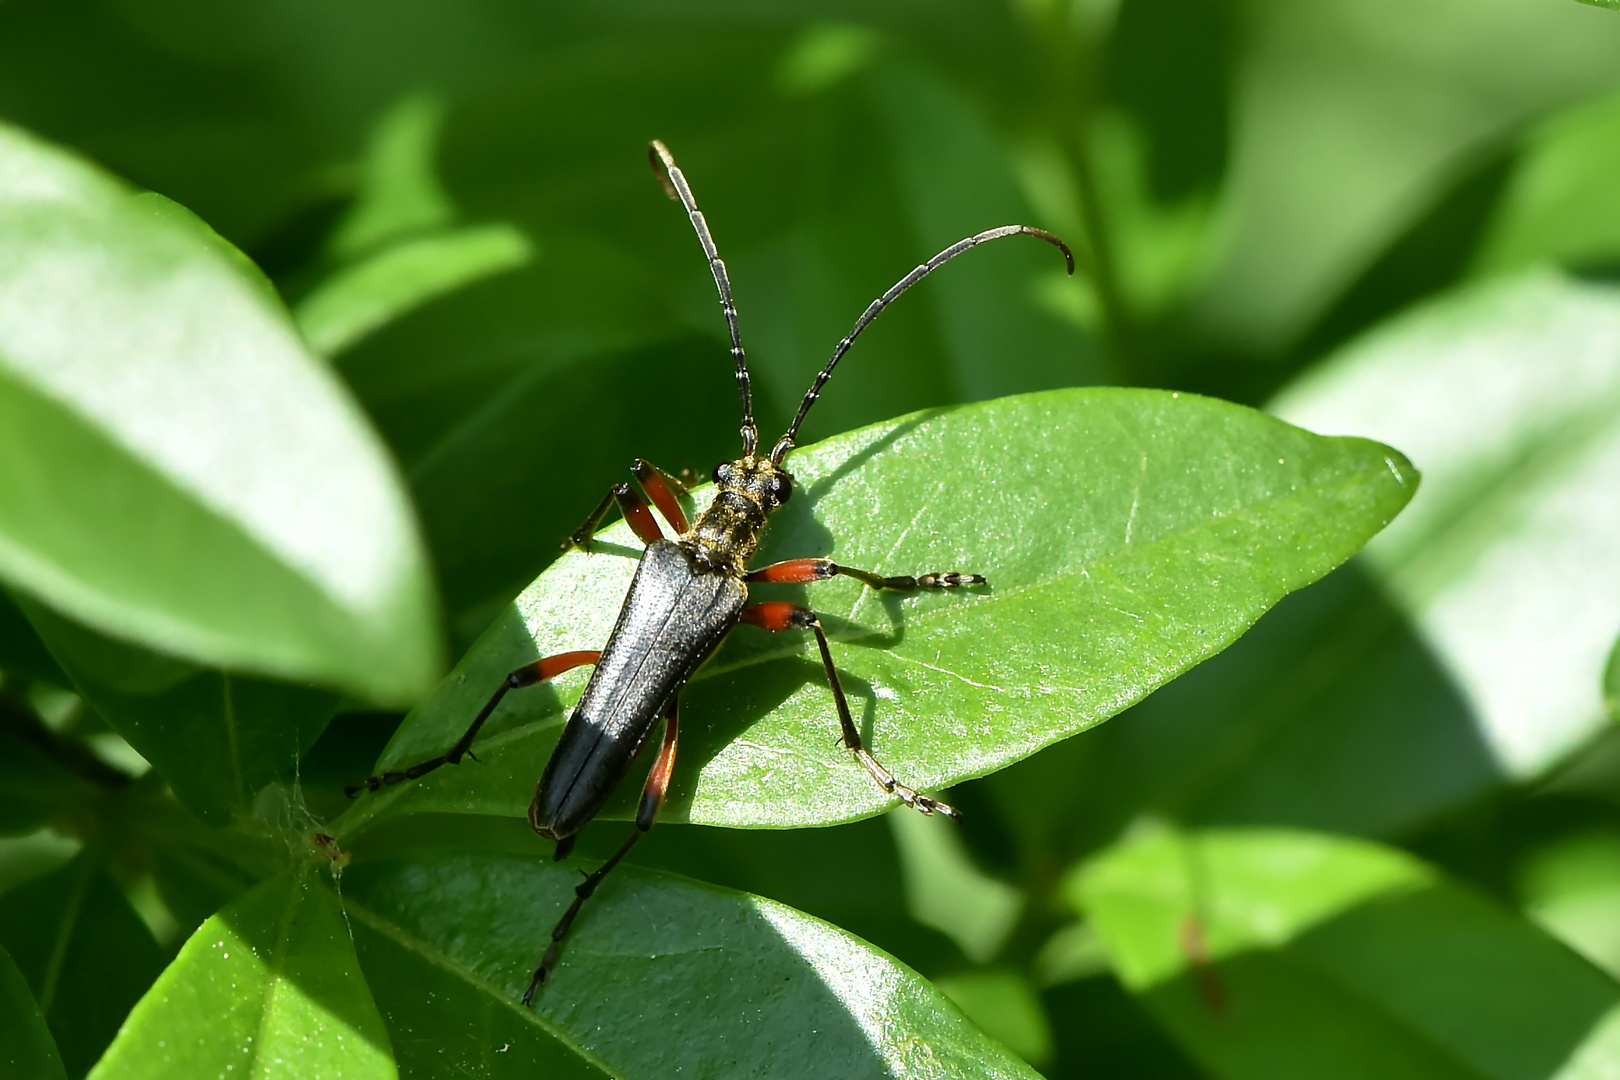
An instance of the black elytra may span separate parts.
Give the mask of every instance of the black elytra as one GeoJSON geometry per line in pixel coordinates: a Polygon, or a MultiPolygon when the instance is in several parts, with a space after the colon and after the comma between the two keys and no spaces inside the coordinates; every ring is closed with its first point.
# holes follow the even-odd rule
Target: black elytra
{"type": "Polygon", "coordinates": [[[777,601],[748,605],[750,582],[809,583],[842,574],[886,590],[948,589],[985,583],[982,575],[947,572],[886,576],[817,558],[794,559],[749,571],[770,514],[791,498],[794,478],[782,465],[803,422],[841,359],[864,329],[898,296],[939,267],[981,243],[1022,234],[1057,246],[1073,274],[1074,257],[1062,240],[1043,230],[1020,224],[997,227],[960,240],[907,274],[865,310],[812,383],[789,427],[766,456],[760,454],[746,361],[727,272],[685,177],[662,142],[652,142],[649,155],[655,174],[669,196],[683,204],[708,260],[727,322],[742,408],[743,456],[717,464],[712,475],[717,491],[706,510],[689,525],[676,495],[685,490],[677,478],[639,458],[632,469],[635,480],[677,535],[666,539],[648,505],[626,484],[616,484],[564,545],[588,547],[593,530],[615,503],[645,547],[616,623],[603,648],[558,654],[528,663],[505,678],[462,736],[445,754],[407,769],[375,775],[347,790],[351,796],[415,778],[468,756],[480,727],[509,690],[539,683],[575,667],[594,663],[594,671],[543,772],[527,817],[537,834],[557,841],[556,858],[566,856],[578,831],[598,813],[661,718],[665,723],[662,745],[646,782],[632,832],[615,854],[577,885],[574,899],[556,926],[522,999],[527,1006],[556,967],[560,946],[585,900],[653,823],[667,790],[678,739],[678,693],[739,622],[769,631],[810,630],[815,637],[833,696],[843,744],[883,790],[921,813],[957,817],[951,806],[903,784],[866,749],[852,717],[821,621],[810,608],[777,601]]]}

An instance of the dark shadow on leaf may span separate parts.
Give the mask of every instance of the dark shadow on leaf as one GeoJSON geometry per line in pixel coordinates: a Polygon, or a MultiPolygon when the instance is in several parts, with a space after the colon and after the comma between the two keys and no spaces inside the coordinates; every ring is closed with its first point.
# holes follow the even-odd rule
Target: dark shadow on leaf
{"type": "MultiPolygon", "coordinates": [[[[553,980],[537,994],[534,1020],[510,1005],[517,1000],[579,878],[572,868],[529,859],[449,852],[357,864],[346,875],[345,888],[360,956],[389,1024],[404,1072],[418,1053],[473,1064],[500,1048],[521,1057],[567,1058],[566,1046],[547,1037],[540,1025],[547,1022],[621,1074],[889,1077],[894,1045],[874,1046],[868,1030],[880,1031],[881,1042],[920,1036],[932,1019],[911,1007],[872,1030],[868,994],[840,990],[837,972],[826,968],[826,948],[865,951],[794,913],[762,908],[743,894],[626,866],[610,877],[575,922],[553,980]],[[421,1045],[400,1037],[400,1032],[421,1032],[421,1045]],[[695,1037],[698,1032],[723,1033],[723,1038],[695,1037]]],[[[580,1063],[559,1061],[545,1075],[575,1075],[580,1063]]],[[[935,1048],[953,1057],[949,1043],[935,1048]]]]}

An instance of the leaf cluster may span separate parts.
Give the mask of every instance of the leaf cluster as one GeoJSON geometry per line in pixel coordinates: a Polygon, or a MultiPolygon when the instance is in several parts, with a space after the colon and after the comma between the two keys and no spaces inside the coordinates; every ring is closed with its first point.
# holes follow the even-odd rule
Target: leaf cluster
{"type": "Polygon", "coordinates": [[[0,4],[0,1072],[7,1076],[746,1076],[1583,1077],[1620,1069],[1620,743],[1620,527],[1620,214],[1611,192],[1620,134],[1620,21],[1577,4],[1026,0],[778,9],[753,2],[543,11],[499,1],[269,8],[0,4]],[[578,876],[620,844],[639,792],[627,781],[566,863],[550,863],[524,812],[586,672],[507,696],[465,763],[351,802],[343,785],[441,754],[513,667],[605,640],[636,564],[637,541],[616,523],[583,552],[557,547],[635,455],[700,476],[736,450],[735,394],[711,280],[686,224],[639,164],[649,136],[674,148],[728,260],[764,427],[777,428],[853,317],[906,269],[962,235],[1020,220],[1066,237],[1081,271],[1017,239],[976,250],[911,292],[865,334],[812,414],[759,561],[821,554],[878,573],[983,572],[987,587],[902,598],[845,579],[758,591],[819,610],[864,740],[909,784],[949,795],[963,824],[901,812],[847,755],[813,643],[742,627],[683,693],[681,752],[662,820],[586,907],[533,1010],[517,1001],[578,876]]]}

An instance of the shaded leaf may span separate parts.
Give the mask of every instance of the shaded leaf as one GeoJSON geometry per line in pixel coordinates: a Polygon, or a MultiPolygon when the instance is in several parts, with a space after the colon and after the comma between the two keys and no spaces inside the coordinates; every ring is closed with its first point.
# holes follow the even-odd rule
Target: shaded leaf
{"type": "MultiPolygon", "coordinates": [[[[799,493],[780,513],[756,562],[815,553],[886,574],[958,568],[988,574],[990,587],[957,595],[876,596],[840,578],[812,592],[835,640],[835,657],[870,746],[909,782],[931,789],[990,772],[1105,719],[1236,638],[1273,602],[1347,558],[1405,505],[1417,475],[1396,451],[1364,440],[1325,440],[1248,410],[1209,399],[1150,391],[1072,389],[905,418],[839,437],[790,457],[799,493]]],[[[826,679],[804,641],[745,628],[695,677],[683,699],[682,747],[667,813],[672,819],[739,826],[823,824],[878,813],[891,803],[839,746],[826,679]]],[[[568,554],[526,591],[398,733],[381,760],[386,769],[436,756],[454,741],[505,673],[537,655],[600,645],[611,627],[637,560],[627,530],[605,532],[595,552],[568,554]]],[[[367,798],[346,822],[351,831],[380,816],[428,810],[523,815],[584,671],[506,700],[478,745],[483,764],[449,768],[367,798]]]]}
{"type": "Polygon", "coordinates": [[[1188,1059],[1134,998],[1121,988],[1113,975],[1106,974],[1046,990],[1041,997],[1051,1021],[1058,1061],[1056,1067],[1044,1071],[1049,1080],[1079,1080],[1099,1076],[1129,1076],[1143,1080],[1208,1080],[1208,1074],[1188,1059]]]}
{"type": "Polygon", "coordinates": [[[406,702],[430,679],[437,659],[432,591],[413,521],[389,462],[356,407],[329,373],[305,351],[283,310],[218,238],[204,239],[201,227],[60,151],[8,126],[0,137],[0,463],[0,572],[16,587],[91,626],[201,661],[332,683],[370,697],[406,702]]]}
{"type": "Polygon", "coordinates": [[[1025,1065],[974,1029],[926,980],[839,930],[768,900],[630,868],[615,872],[575,924],[556,973],[528,1011],[517,1002],[578,879],[573,870],[528,857],[445,853],[357,863],[344,874],[344,895],[363,965],[379,999],[404,1070],[420,1075],[555,1076],[839,1076],[1034,1077],[1025,1065]]]}
{"type": "Polygon", "coordinates": [[[969,960],[982,964],[992,959],[1001,949],[1025,908],[1026,898],[1019,889],[990,877],[975,865],[963,844],[955,823],[940,817],[927,817],[917,814],[885,815],[893,831],[904,884],[907,910],[918,923],[938,930],[950,937],[969,960]]]}
{"type": "Polygon", "coordinates": [[[0,589],[0,670],[43,681],[59,687],[68,687],[71,681],[56,663],[20,608],[8,593],[0,589]]]}
{"type": "Polygon", "coordinates": [[[1313,4],[1259,3],[1243,6],[1251,21],[1233,89],[1231,164],[1222,201],[1231,238],[1194,308],[1204,347],[1217,340],[1232,349],[1275,354],[1285,349],[1472,154],[1539,113],[1616,83],[1620,27],[1574,5],[1547,5],[1534,0],[1441,0],[1418,7],[1395,0],[1329,0],[1313,4]]]}
{"type": "Polygon", "coordinates": [[[91,1074],[97,1080],[113,1078],[226,1075],[239,1069],[243,1075],[272,1078],[391,1078],[397,1076],[387,1033],[358,966],[344,917],[334,895],[306,876],[298,880],[285,875],[261,884],[202,925],[135,1008],[115,1041],[91,1074]]]}
{"type": "Polygon", "coordinates": [[[345,261],[371,252],[383,244],[413,234],[449,226],[456,211],[438,178],[435,159],[444,110],[443,102],[432,94],[417,92],[400,99],[377,123],[370,136],[356,200],[330,239],[330,254],[345,261]]]}
{"type": "Polygon", "coordinates": [[[1076,870],[1068,891],[1103,936],[1123,981],[1185,1048],[1214,1074],[1232,1080],[1285,1076],[1558,1078],[1600,1075],[1620,1061],[1620,986],[1537,929],[1396,850],[1322,834],[1262,830],[1181,833],[1147,830],[1076,870]]]}
{"type": "Polygon", "coordinates": [[[0,1067],[7,1076],[37,1080],[65,1080],[65,1072],[54,1041],[22,975],[4,949],[0,947],[0,1067]]]}
{"type": "Polygon", "coordinates": [[[313,349],[329,356],[343,351],[363,337],[415,307],[488,276],[522,265],[533,256],[533,247],[524,235],[506,224],[466,228],[402,241],[331,275],[298,304],[295,315],[300,329],[313,349]]]}
{"type": "Polygon", "coordinates": [[[1620,96],[1610,95],[1567,108],[1540,124],[1529,134],[1476,263],[1481,272],[1517,270],[1542,261],[1557,261],[1569,266],[1601,264],[1620,259],[1620,212],[1612,197],[1612,180],[1620,171],[1620,96]]]}
{"type": "Polygon", "coordinates": [[[0,699],[0,835],[19,836],[38,829],[63,811],[87,801],[97,793],[97,789],[68,768],[50,752],[49,735],[38,721],[7,701],[0,699]]]}
{"type": "Polygon", "coordinates": [[[1620,978],[1620,833],[1611,829],[1581,833],[1546,844],[1533,852],[1519,869],[1518,892],[1527,914],[1542,927],[1612,975],[1620,978]]]}
{"type": "Polygon", "coordinates": [[[1620,479],[1620,290],[1541,274],[1468,289],[1375,332],[1287,390],[1272,406],[1280,415],[1318,431],[1363,433],[1398,443],[1425,472],[1424,489],[1395,527],[1369,545],[1365,558],[1381,588],[1418,628],[1460,690],[1480,739],[1508,776],[1536,775],[1607,722],[1599,690],[1620,604],[1620,525],[1612,496],[1620,479]]]}
{"type": "Polygon", "coordinates": [[[181,802],[205,820],[224,825],[250,808],[254,795],[272,779],[292,777],[299,757],[321,733],[340,698],[331,691],[203,668],[104,637],[25,600],[24,607],[78,691],[119,734],[161,773],[181,802]]]}
{"type": "Polygon", "coordinates": [[[82,1077],[113,1038],[129,1009],[163,969],[161,949],[103,866],[99,852],[88,848],[67,864],[0,897],[0,944],[9,952],[22,973],[60,1049],[68,1077],[82,1077]]]}
{"type": "Polygon", "coordinates": [[[1615,647],[1611,652],[1605,668],[1603,690],[1605,703],[1611,716],[1620,720],[1620,641],[1617,641],[1615,647]]]}

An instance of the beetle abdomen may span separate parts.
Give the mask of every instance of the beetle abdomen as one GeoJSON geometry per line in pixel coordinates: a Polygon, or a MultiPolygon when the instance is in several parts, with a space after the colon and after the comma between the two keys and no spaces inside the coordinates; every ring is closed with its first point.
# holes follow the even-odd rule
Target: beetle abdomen
{"type": "Polygon", "coordinates": [[[583,696],[573,712],[541,778],[529,815],[532,826],[543,836],[558,838],[570,836],[599,811],[661,715],[662,709],[733,626],[747,599],[746,587],[734,576],[701,568],[675,543],[662,539],[647,546],[616,623],[583,696]]]}

